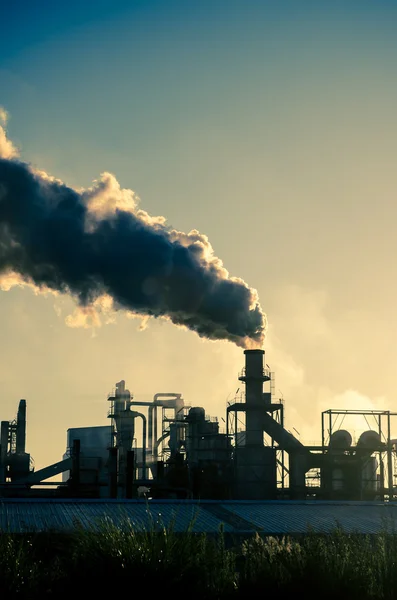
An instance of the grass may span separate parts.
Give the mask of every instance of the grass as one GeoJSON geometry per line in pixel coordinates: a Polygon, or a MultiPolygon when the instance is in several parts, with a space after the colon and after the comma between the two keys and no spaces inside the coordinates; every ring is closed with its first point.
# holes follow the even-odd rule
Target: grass
{"type": "Polygon", "coordinates": [[[244,541],[226,544],[223,532],[214,537],[193,533],[193,524],[184,534],[176,533],[172,523],[166,528],[154,522],[148,532],[137,532],[129,519],[117,524],[105,519],[88,530],[77,524],[74,532],[68,535],[52,531],[43,533],[19,535],[4,532],[0,536],[0,597],[28,599],[47,597],[61,599],[86,594],[90,597],[104,598],[127,593],[131,595],[142,594],[149,598],[169,594],[182,594],[189,600],[201,599],[246,598],[253,593],[260,593],[262,597],[282,599],[297,595],[306,599],[336,599],[385,600],[397,598],[397,536],[386,531],[376,536],[348,534],[337,528],[330,535],[321,535],[311,532],[299,539],[254,536],[244,541]]]}

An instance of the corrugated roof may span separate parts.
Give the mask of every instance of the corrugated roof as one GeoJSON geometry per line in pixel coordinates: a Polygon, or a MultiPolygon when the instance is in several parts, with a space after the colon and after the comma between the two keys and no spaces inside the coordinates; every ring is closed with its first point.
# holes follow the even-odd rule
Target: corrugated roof
{"type": "Polygon", "coordinates": [[[339,526],[345,531],[350,533],[355,531],[368,534],[377,533],[385,529],[397,531],[397,505],[392,503],[372,502],[293,502],[285,501],[276,503],[259,503],[254,505],[241,502],[237,503],[224,504],[225,508],[231,512],[243,517],[250,522],[253,530],[273,534],[296,534],[308,532],[310,529],[319,532],[329,532],[339,526]]]}
{"type": "Polygon", "coordinates": [[[260,532],[273,535],[306,533],[311,529],[318,532],[331,532],[338,524],[345,532],[375,533],[385,530],[397,531],[397,503],[366,502],[286,501],[181,501],[159,500],[154,501],[136,500],[108,500],[46,499],[0,499],[0,531],[19,532],[51,530],[71,530],[78,524],[84,528],[97,526],[103,518],[120,525],[127,518],[138,531],[172,526],[176,532],[186,531],[190,526],[193,532],[217,533],[222,526],[226,533],[249,533],[260,532]]]}
{"type": "MultiPolygon", "coordinates": [[[[191,527],[192,531],[213,533],[218,531],[222,521],[208,511],[202,509],[197,503],[169,502],[158,502],[113,500],[17,499],[1,499],[0,504],[0,530],[13,532],[41,531],[50,529],[63,530],[70,530],[78,525],[86,528],[98,525],[105,519],[119,525],[129,519],[136,531],[142,531],[157,528],[171,527],[177,532],[186,531],[191,527]]],[[[225,531],[232,531],[233,527],[225,525],[225,531]]]]}

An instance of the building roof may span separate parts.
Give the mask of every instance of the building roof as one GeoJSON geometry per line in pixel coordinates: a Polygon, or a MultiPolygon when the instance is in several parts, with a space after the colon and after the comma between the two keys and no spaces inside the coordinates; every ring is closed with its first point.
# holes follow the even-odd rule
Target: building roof
{"type": "Polygon", "coordinates": [[[397,531],[397,503],[369,502],[289,501],[196,501],[157,500],[155,501],[133,500],[28,499],[0,499],[0,530],[17,533],[51,530],[68,531],[72,530],[78,525],[84,528],[97,527],[105,519],[118,525],[128,519],[136,531],[141,531],[172,526],[174,531],[181,532],[190,529],[195,532],[217,533],[222,527],[225,533],[245,534],[260,533],[272,535],[284,535],[303,534],[312,531],[326,534],[339,526],[346,532],[351,533],[355,532],[369,534],[377,533],[384,530],[397,531]]]}

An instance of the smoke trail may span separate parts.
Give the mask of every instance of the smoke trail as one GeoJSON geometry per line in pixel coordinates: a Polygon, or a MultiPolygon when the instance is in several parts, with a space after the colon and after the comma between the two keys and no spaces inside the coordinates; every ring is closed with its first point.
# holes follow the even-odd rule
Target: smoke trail
{"type": "Polygon", "coordinates": [[[40,288],[69,294],[76,298],[83,310],[88,311],[103,298],[109,298],[114,310],[126,310],[139,315],[167,318],[177,325],[189,328],[202,337],[229,340],[243,347],[260,347],[263,342],[266,323],[256,292],[240,279],[230,277],[222,263],[214,254],[207,237],[194,230],[187,234],[168,228],[163,217],[152,217],[137,207],[137,200],[132,190],[122,190],[113,176],[107,172],[89,189],[77,191],[18,160],[15,149],[0,126],[0,276],[10,285],[18,281],[16,274],[26,282],[40,288]]]}

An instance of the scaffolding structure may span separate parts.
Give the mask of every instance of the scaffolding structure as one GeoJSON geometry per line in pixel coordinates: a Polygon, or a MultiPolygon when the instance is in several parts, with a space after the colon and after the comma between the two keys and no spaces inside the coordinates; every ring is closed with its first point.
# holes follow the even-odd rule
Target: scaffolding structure
{"type": "MultiPolygon", "coordinates": [[[[396,450],[397,440],[391,439],[391,421],[393,417],[397,417],[397,413],[384,410],[352,410],[331,409],[322,412],[322,420],[321,424],[322,434],[322,452],[325,453],[328,448],[332,434],[341,429],[344,422],[347,416],[362,416],[369,431],[375,431],[379,436],[383,446],[376,453],[379,463],[379,499],[391,501],[397,497],[396,483],[397,479],[397,454],[396,450]]],[[[349,452],[357,451],[357,446],[355,445],[350,447],[349,452]]]]}
{"type": "MultiPolygon", "coordinates": [[[[238,389],[233,400],[227,402],[227,421],[226,428],[227,434],[231,439],[233,451],[233,457],[235,457],[240,447],[244,447],[246,440],[246,432],[247,426],[246,421],[240,417],[242,411],[245,418],[247,413],[241,410],[244,405],[245,393],[238,389]]],[[[275,450],[276,459],[277,481],[277,496],[283,499],[287,486],[289,473],[286,458],[286,451],[272,438],[263,432],[263,444],[264,446],[275,450]]],[[[284,400],[281,398],[275,398],[275,374],[269,369],[264,369],[263,374],[264,380],[269,382],[269,393],[263,395],[267,397],[267,401],[263,405],[263,411],[270,413],[273,419],[284,429],[284,400]]],[[[246,373],[244,368],[240,374],[239,379],[244,381],[246,373]]],[[[236,471],[237,461],[233,460],[235,472],[236,471]]]]}

